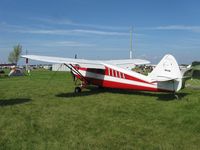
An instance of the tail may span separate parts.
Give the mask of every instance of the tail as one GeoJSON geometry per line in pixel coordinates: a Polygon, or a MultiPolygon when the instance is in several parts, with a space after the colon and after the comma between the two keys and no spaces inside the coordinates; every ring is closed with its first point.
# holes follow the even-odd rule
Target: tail
{"type": "Polygon", "coordinates": [[[180,69],[176,60],[172,55],[168,54],[162,58],[162,59],[152,72],[148,75],[153,82],[155,81],[158,82],[158,88],[166,89],[168,90],[175,91],[179,91],[182,87],[182,83],[183,74],[182,74],[180,69]]]}

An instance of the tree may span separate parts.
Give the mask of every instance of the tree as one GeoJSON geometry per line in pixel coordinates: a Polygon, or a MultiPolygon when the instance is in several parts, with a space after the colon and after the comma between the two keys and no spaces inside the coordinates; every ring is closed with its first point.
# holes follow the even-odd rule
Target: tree
{"type": "Polygon", "coordinates": [[[11,63],[13,63],[17,64],[17,63],[19,60],[20,56],[22,52],[22,46],[19,44],[13,47],[13,51],[11,52],[10,53],[8,57],[8,61],[11,63]]]}

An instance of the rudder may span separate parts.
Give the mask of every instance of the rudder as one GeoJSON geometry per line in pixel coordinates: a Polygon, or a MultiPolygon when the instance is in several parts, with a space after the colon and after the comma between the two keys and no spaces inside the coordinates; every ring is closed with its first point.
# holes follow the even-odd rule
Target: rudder
{"type": "Polygon", "coordinates": [[[162,82],[166,82],[167,85],[167,82],[174,81],[173,83],[174,91],[177,91],[181,89],[182,85],[182,75],[180,69],[176,60],[172,55],[168,54],[166,55],[165,55],[152,72],[148,75],[153,81],[162,82]]]}

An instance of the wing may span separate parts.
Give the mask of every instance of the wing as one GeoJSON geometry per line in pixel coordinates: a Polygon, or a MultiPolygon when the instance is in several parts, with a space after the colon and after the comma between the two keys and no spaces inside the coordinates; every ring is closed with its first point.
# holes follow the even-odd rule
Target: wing
{"type": "Polygon", "coordinates": [[[150,62],[146,60],[136,59],[132,59],[114,60],[109,60],[105,61],[101,60],[94,60],[76,59],[71,58],[53,57],[48,56],[30,55],[23,55],[20,57],[27,58],[33,60],[41,61],[46,62],[62,64],[70,64],[74,65],[77,64],[81,66],[82,67],[88,68],[105,69],[104,63],[115,65],[119,67],[128,69],[131,68],[135,67],[135,65],[139,65],[146,64],[150,63],[150,62]]]}
{"type": "Polygon", "coordinates": [[[143,65],[151,63],[150,62],[146,60],[138,59],[124,59],[122,60],[113,60],[105,61],[105,63],[115,65],[122,68],[127,69],[131,69],[135,67],[135,65],[143,65]]]}
{"type": "Polygon", "coordinates": [[[80,59],[67,58],[57,57],[44,56],[32,55],[24,55],[20,56],[23,58],[27,58],[32,60],[36,60],[39,61],[52,63],[65,64],[70,64],[74,65],[77,64],[82,67],[90,68],[105,69],[104,65],[101,64],[101,62],[97,61],[90,60],[80,59]]]}

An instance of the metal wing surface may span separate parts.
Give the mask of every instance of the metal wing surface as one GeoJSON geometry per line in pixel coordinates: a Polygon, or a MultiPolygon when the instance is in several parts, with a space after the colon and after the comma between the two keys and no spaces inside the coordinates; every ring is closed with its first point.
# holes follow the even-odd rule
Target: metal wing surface
{"type": "Polygon", "coordinates": [[[143,65],[151,63],[150,62],[146,60],[138,59],[123,59],[121,60],[113,60],[105,61],[105,63],[115,65],[122,68],[127,69],[131,69],[135,67],[137,65],[143,65]]]}
{"type": "Polygon", "coordinates": [[[138,59],[131,59],[113,60],[104,60],[106,61],[100,60],[95,60],[77,59],[71,58],[53,57],[49,56],[31,55],[22,55],[21,57],[39,61],[52,63],[65,64],[70,64],[74,65],[77,64],[82,67],[88,68],[105,69],[104,63],[109,64],[110,64],[123,68],[132,68],[136,65],[138,65],[149,64],[150,62],[146,60],[138,59]]]}
{"type": "Polygon", "coordinates": [[[39,61],[52,63],[65,64],[70,65],[68,64],[76,65],[76,64],[82,67],[91,68],[103,69],[105,68],[104,65],[101,64],[101,62],[92,60],[78,59],[69,58],[55,57],[47,56],[31,55],[22,55],[21,57],[39,61]]]}

